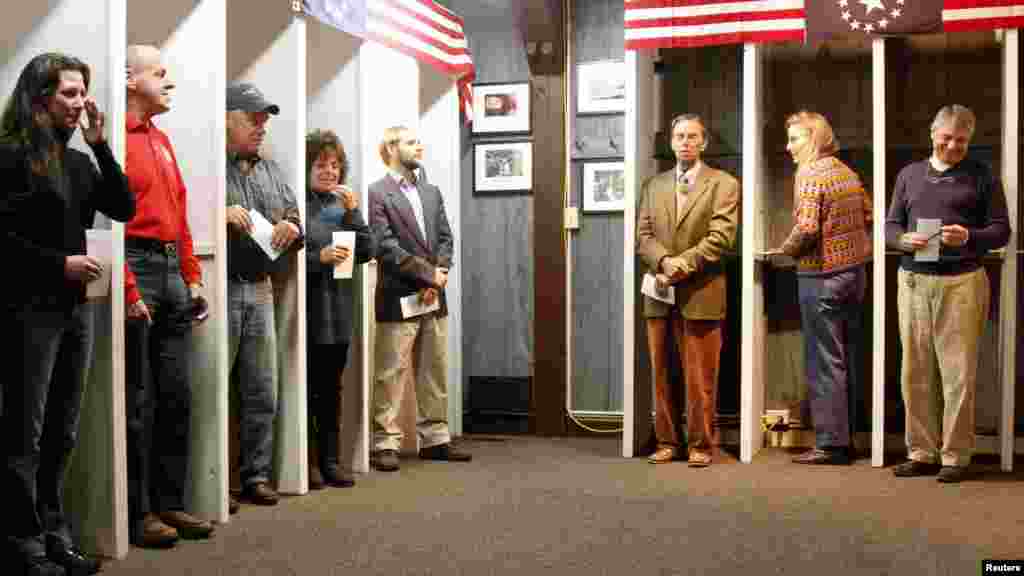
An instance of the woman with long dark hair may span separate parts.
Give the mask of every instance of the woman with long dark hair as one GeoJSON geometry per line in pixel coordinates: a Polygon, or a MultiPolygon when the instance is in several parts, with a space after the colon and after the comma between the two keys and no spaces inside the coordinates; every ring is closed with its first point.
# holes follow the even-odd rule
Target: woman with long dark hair
{"type": "Polygon", "coordinates": [[[7,502],[4,525],[7,562],[2,565],[14,567],[14,574],[36,575],[91,574],[99,570],[98,562],[83,555],[72,542],[63,509],[63,481],[68,460],[76,442],[81,403],[92,354],[92,309],[85,299],[86,284],[101,277],[102,263],[86,254],[85,229],[91,227],[97,210],[122,223],[134,215],[134,198],[105,138],[105,117],[88,93],[91,69],[76,57],[50,52],[32,59],[22,71],[0,121],[0,249],[13,276],[0,283],[5,328],[12,337],[2,349],[3,385],[1,437],[6,458],[2,481],[7,502]],[[82,134],[100,166],[98,171],[87,155],[67,146],[80,124],[83,112],[89,121],[82,134]]]}

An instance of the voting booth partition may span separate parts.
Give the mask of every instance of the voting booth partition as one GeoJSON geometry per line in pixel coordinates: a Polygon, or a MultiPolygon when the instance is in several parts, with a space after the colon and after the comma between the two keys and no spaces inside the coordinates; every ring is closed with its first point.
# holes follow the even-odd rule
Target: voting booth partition
{"type": "MultiPolygon", "coordinates": [[[[1018,30],[886,38],[844,38],[815,49],[795,44],[748,44],[741,46],[626,52],[627,79],[626,158],[626,187],[634,191],[657,170],[651,159],[659,155],[656,133],[668,130],[668,118],[680,112],[696,112],[713,119],[711,128],[738,138],[724,158],[709,158],[710,164],[735,164],[733,172],[742,182],[741,223],[738,241],[740,259],[741,359],[740,459],[748,463],[765,444],[779,445],[779,439],[766,437],[761,418],[768,411],[810,426],[794,268],[771,262],[766,252],[781,246],[793,224],[793,164],[785,150],[785,120],[789,114],[805,109],[823,114],[831,123],[842,146],[837,156],[859,174],[873,200],[872,252],[857,356],[850,361],[857,381],[851,392],[857,449],[870,451],[873,466],[882,466],[888,451],[891,463],[905,453],[901,432],[903,424],[895,282],[898,255],[885,248],[884,223],[896,174],[907,164],[931,155],[930,120],[942,106],[957,103],[971,107],[979,117],[969,156],[989,164],[1004,185],[1012,225],[1018,225],[1020,48],[1018,30]],[[737,67],[686,66],[702,58],[679,56],[715,50],[739,51],[737,67]],[[728,86],[735,86],[739,97],[723,99],[736,108],[725,116],[738,123],[738,131],[721,127],[721,99],[711,96],[729,92],[728,86]],[[683,87],[674,95],[671,73],[681,71],[683,87]]],[[[1016,333],[1018,278],[1016,228],[1006,249],[988,256],[983,263],[992,281],[992,304],[980,352],[977,391],[977,452],[999,454],[1003,470],[1011,469],[1015,443],[1016,333]]],[[[638,289],[624,295],[625,334],[624,365],[625,431],[622,454],[632,457],[650,435],[650,402],[638,289]]],[[[627,286],[640,286],[635,257],[635,205],[626,203],[624,260],[627,286]]],[[[781,445],[813,445],[813,433],[790,434],[781,445]]]]}
{"type": "MultiPolygon", "coordinates": [[[[85,549],[107,556],[123,556],[127,550],[125,479],[117,463],[124,461],[124,371],[121,359],[124,347],[123,290],[115,289],[123,283],[123,224],[112,222],[100,213],[93,224],[93,228],[110,230],[112,241],[111,281],[114,288],[108,296],[93,301],[95,334],[92,364],[82,406],[78,445],[73,457],[65,492],[67,512],[73,523],[74,534],[85,549]]],[[[75,56],[89,65],[91,70],[89,93],[106,116],[106,135],[116,158],[123,158],[124,75],[122,66],[125,41],[125,0],[108,0],[86,3],[73,0],[50,0],[20,7],[8,13],[0,24],[0,38],[4,38],[0,58],[0,92],[5,104],[24,66],[36,55],[46,52],[60,52],[75,56]]],[[[73,148],[90,153],[79,130],[70,143],[73,148]]]]}

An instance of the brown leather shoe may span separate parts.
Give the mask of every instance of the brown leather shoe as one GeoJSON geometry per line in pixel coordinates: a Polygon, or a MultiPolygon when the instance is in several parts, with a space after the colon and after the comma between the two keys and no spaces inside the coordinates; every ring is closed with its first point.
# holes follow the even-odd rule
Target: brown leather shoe
{"type": "Polygon", "coordinates": [[[419,458],[427,460],[434,460],[456,462],[466,462],[471,461],[472,455],[452,447],[450,443],[444,443],[439,445],[423,448],[419,450],[419,458]]]}
{"type": "Polygon", "coordinates": [[[243,498],[256,505],[271,506],[276,505],[279,500],[279,496],[266,482],[256,482],[245,486],[242,493],[243,498]]]}
{"type": "Polygon", "coordinates": [[[192,540],[209,538],[214,533],[214,527],[211,522],[195,517],[183,511],[176,510],[174,511],[167,511],[160,514],[160,519],[166,524],[176,529],[181,538],[192,540]]]}
{"type": "Polygon", "coordinates": [[[238,500],[232,496],[229,495],[229,515],[233,515],[238,513],[240,509],[240,504],[238,500]]]}
{"type": "Polygon", "coordinates": [[[667,446],[663,446],[658,449],[648,457],[648,462],[654,464],[668,463],[676,459],[678,455],[678,451],[675,447],[667,446]]]}
{"type": "Polygon", "coordinates": [[[309,490],[322,490],[325,486],[325,480],[319,467],[314,465],[309,467],[309,490]]]}
{"type": "Polygon", "coordinates": [[[702,467],[707,467],[711,465],[712,461],[712,455],[706,452],[694,451],[689,454],[688,465],[695,468],[702,467]]]}
{"type": "Polygon", "coordinates": [[[141,546],[145,548],[171,548],[178,541],[179,535],[176,529],[166,524],[155,514],[150,513],[145,515],[143,522],[143,533],[141,546]]]}

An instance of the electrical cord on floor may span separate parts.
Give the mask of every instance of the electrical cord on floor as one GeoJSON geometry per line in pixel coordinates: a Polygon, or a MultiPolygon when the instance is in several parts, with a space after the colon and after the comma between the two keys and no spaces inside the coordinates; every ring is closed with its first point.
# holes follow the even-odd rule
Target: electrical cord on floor
{"type": "Polygon", "coordinates": [[[576,425],[585,430],[590,432],[602,434],[607,434],[620,433],[624,431],[624,426],[614,429],[599,429],[591,427],[581,422],[572,412],[567,410],[567,415],[576,425]]]}

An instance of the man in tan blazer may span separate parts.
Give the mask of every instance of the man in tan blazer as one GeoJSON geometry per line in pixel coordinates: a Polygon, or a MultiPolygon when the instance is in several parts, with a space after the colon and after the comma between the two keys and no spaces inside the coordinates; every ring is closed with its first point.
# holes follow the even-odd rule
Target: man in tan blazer
{"type": "Polygon", "coordinates": [[[700,116],[684,113],[671,122],[671,145],[677,159],[676,167],[646,180],[641,191],[637,228],[637,250],[650,274],[655,275],[658,292],[675,292],[675,305],[644,296],[644,310],[651,361],[656,381],[656,435],[658,447],[648,460],[653,463],[667,463],[680,456],[679,415],[679,391],[669,380],[667,337],[670,324],[682,363],[686,390],[688,462],[692,467],[707,467],[712,461],[712,437],[722,336],[722,322],[726,313],[726,278],[722,257],[734,250],[738,219],[739,183],[733,176],[704,164],[700,157],[708,144],[707,128],[700,116]]]}

